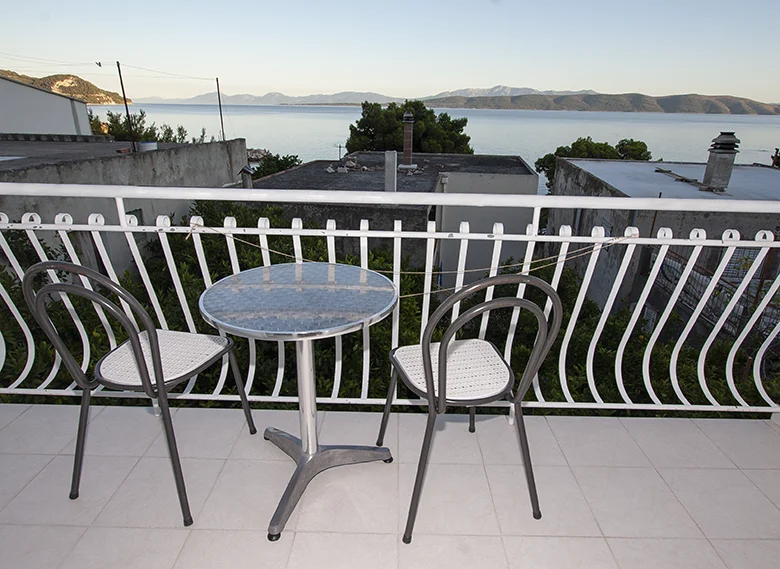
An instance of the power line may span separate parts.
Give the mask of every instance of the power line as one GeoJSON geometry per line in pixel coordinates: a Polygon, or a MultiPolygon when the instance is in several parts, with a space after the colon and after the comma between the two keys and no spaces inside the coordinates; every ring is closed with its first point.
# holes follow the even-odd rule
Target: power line
{"type": "Polygon", "coordinates": [[[60,60],[53,60],[41,58],[30,56],[21,56],[16,54],[12,54],[7,52],[0,52],[0,55],[3,55],[7,57],[23,60],[25,60],[31,63],[40,62],[53,64],[66,65],[92,65],[94,62],[68,62],[60,60]]]}
{"type": "Polygon", "coordinates": [[[159,74],[182,78],[198,80],[208,81],[210,82],[214,80],[213,78],[208,78],[192,76],[185,75],[162,71],[147,68],[128,64],[125,64],[125,67],[128,67],[141,70],[159,74]]]}

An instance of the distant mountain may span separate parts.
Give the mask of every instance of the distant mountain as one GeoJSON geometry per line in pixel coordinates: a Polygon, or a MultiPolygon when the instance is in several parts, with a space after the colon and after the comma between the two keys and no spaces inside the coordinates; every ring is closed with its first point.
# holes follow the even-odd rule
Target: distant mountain
{"type": "Polygon", "coordinates": [[[592,111],[633,112],[733,114],[780,115],[780,105],[763,103],[749,99],[730,96],[713,96],[693,94],[656,97],[635,93],[610,95],[604,94],[584,94],[553,96],[540,94],[509,96],[474,97],[456,96],[438,98],[425,100],[428,106],[450,108],[506,109],[592,111]]]}
{"type": "MultiPolygon", "coordinates": [[[[403,102],[403,98],[395,98],[371,92],[357,92],[347,91],[329,95],[319,94],[304,96],[288,96],[278,92],[273,92],[260,96],[245,94],[231,95],[221,94],[222,104],[239,105],[356,105],[366,101],[384,104],[391,102],[403,102]]],[[[184,99],[163,99],[158,97],[142,98],[136,100],[137,103],[197,104],[214,104],[218,102],[216,92],[211,92],[184,99]]]]}
{"type": "Polygon", "coordinates": [[[438,99],[448,97],[467,97],[465,98],[482,97],[515,96],[535,94],[552,95],[552,96],[563,95],[597,94],[597,92],[592,90],[566,91],[560,91],[548,90],[542,91],[531,88],[523,87],[520,88],[498,85],[488,89],[476,88],[469,88],[443,92],[432,96],[424,97],[423,100],[438,99]]]}
{"type": "Polygon", "coordinates": [[[31,85],[47,91],[79,99],[89,104],[123,104],[123,99],[119,94],[101,89],[90,82],[71,74],[58,74],[37,78],[24,75],[8,70],[0,70],[0,76],[31,85]]]}

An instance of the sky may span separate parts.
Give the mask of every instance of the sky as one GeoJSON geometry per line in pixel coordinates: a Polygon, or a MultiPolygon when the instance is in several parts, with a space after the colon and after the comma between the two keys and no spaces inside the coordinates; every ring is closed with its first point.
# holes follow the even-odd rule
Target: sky
{"type": "Polygon", "coordinates": [[[214,76],[225,94],[281,92],[290,96],[345,91],[372,91],[390,96],[414,98],[460,88],[502,85],[554,90],[592,89],[604,93],[639,92],[655,96],[684,93],[743,96],[766,102],[780,102],[780,73],[776,72],[780,41],[774,0],[655,0],[651,2],[600,0],[443,0],[335,2],[308,0],[239,0],[171,2],[166,0],[125,2],[41,0],[1,0],[0,67],[35,76],[72,72],[108,90],[120,90],[114,61],[121,61],[128,97],[188,97],[214,90],[214,76]]]}

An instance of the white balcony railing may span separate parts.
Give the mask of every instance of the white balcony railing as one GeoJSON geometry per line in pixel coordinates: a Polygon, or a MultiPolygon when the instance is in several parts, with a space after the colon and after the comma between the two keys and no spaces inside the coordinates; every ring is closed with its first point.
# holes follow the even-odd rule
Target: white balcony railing
{"type": "MultiPolygon", "coordinates": [[[[55,255],[72,262],[98,264],[113,280],[120,281],[123,262],[135,269],[136,295],[142,295],[162,328],[207,329],[196,311],[197,296],[219,276],[270,262],[304,262],[313,255],[330,262],[344,261],[342,242],[356,243],[356,261],[365,267],[387,271],[403,297],[388,322],[324,345],[325,355],[318,359],[320,403],[382,404],[389,375],[385,352],[392,347],[417,340],[438,297],[439,245],[450,240],[459,248],[454,285],[458,289],[469,275],[511,270],[541,274],[562,291],[567,311],[559,340],[528,397],[530,407],[664,411],[772,412],[778,409],[780,389],[772,355],[780,332],[780,283],[774,227],[765,227],[754,236],[741,236],[734,230],[707,236],[695,215],[689,216],[694,226],[679,236],[663,226],[644,236],[636,227],[612,228],[615,238],[598,226],[579,236],[566,224],[545,233],[538,228],[544,209],[613,212],[679,212],[738,215],[780,214],[780,202],[525,196],[464,194],[430,194],[93,186],[0,183],[0,209],[35,200],[50,210],[47,198],[84,213],[97,203],[111,203],[112,211],[82,216],[64,211],[47,219],[32,211],[15,217],[0,212],[0,250],[5,257],[5,273],[0,280],[0,394],[68,396],[76,393],[57,357],[43,340],[22,302],[19,282],[29,264],[55,255]],[[405,229],[399,220],[380,230],[364,219],[358,227],[341,227],[329,219],[323,228],[307,229],[299,218],[282,228],[261,217],[242,227],[232,215],[208,224],[202,217],[190,216],[181,224],[162,214],[151,224],[143,224],[130,210],[157,211],[184,196],[189,200],[247,203],[377,205],[390,220],[396,206],[462,206],[502,208],[533,215],[525,233],[508,234],[496,223],[489,232],[472,232],[465,221],[458,232],[438,231],[433,220],[424,232],[405,229]],[[526,243],[524,259],[503,270],[502,245],[509,243],[526,243]],[[727,297],[722,297],[724,271],[733,270],[736,250],[749,252],[736,280],[729,279],[727,297]],[[698,262],[715,251],[720,257],[704,282],[698,262]],[[490,254],[479,260],[469,256],[469,246],[478,242],[491,244],[490,254]],[[409,266],[404,260],[410,250],[419,250],[420,267],[409,266]],[[587,301],[599,287],[600,306],[587,301]],[[384,256],[376,254],[377,244],[386,247],[384,256]],[[165,291],[158,283],[167,270],[165,291]]],[[[248,341],[240,349],[250,401],[294,403],[294,364],[285,345],[248,341]]],[[[77,329],[85,370],[96,344],[116,345],[115,331],[90,308],[67,305],[77,329]]],[[[493,340],[515,363],[523,354],[512,342],[523,333],[521,317],[515,312],[508,319],[486,314],[476,333],[493,340]]],[[[178,396],[184,399],[237,401],[238,397],[225,386],[226,361],[215,380],[190,382],[178,396]]],[[[398,405],[420,405],[422,401],[401,393],[398,405]]]]}

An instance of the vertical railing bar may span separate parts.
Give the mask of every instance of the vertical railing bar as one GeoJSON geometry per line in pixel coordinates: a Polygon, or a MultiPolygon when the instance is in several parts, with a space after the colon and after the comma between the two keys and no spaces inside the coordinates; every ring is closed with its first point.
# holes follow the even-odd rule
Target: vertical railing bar
{"type": "MultiPolygon", "coordinates": [[[[295,262],[299,263],[303,262],[302,250],[301,241],[301,235],[293,233],[292,238],[294,248],[295,262]]],[[[293,231],[303,229],[303,223],[301,218],[294,218],[292,221],[292,227],[293,231]]]]}
{"type": "MultiPolygon", "coordinates": [[[[492,277],[498,275],[498,267],[500,263],[500,257],[503,242],[500,237],[504,233],[503,223],[494,223],[493,228],[493,234],[495,238],[488,277],[492,277]]],[[[482,314],[478,338],[484,340],[489,322],[489,318],[490,312],[488,311],[482,314]]],[[[494,293],[494,287],[492,286],[486,289],[485,302],[492,300],[494,293]]]]}
{"type": "MultiPolygon", "coordinates": [[[[434,253],[435,239],[433,236],[426,239],[426,250],[425,269],[421,318],[420,339],[422,337],[430,315],[430,301],[432,286],[433,258],[434,253]]],[[[427,225],[427,231],[430,235],[436,232],[436,221],[429,221],[427,225]]]]}
{"type": "MultiPolygon", "coordinates": [[[[463,286],[469,241],[469,237],[461,238],[460,244],[456,278],[455,283],[455,292],[459,291],[463,286]]],[[[459,316],[460,302],[456,302],[453,306],[451,317],[451,321],[455,321],[459,316]]],[[[468,221],[461,221],[459,228],[460,234],[468,234],[470,229],[468,221]]]]}
{"type": "MultiPolygon", "coordinates": [[[[521,308],[515,307],[512,312],[505,345],[504,354],[506,361],[511,361],[511,351],[521,308]]],[[[535,248],[536,241],[532,239],[527,242],[521,273],[525,275],[529,274],[535,248]]],[[[528,224],[526,230],[526,235],[530,237],[537,236],[541,208],[535,207],[533,213],[533,218],[532,223],[528,224]]],[[[522,283],[518,285],[516,296],[518,298],[523,298],[526,285],[522,283]]],[[[514,407],[510,407],[510,416],[514,417],[514,407]]]]}
{"type": "MultiPolygon", "coordinates": [[[[278,397],[280,393],[283,384],[285,367],[285,344],[281,341],[277,341],[277,373],[272,393],[272,397],[278,397]]],[[[263,266],[271,266],[271,261],[267,233],[261,232],[259,236],[259,241],[261,248],[263,266]]],[[[270,220],[267,218],[258,218],[258,229],[262,230],[266,230],[270,229],[270,220]]]]}
{"type": "MultiPolygon", "coordinates": [[[[589,256],[589,260],[571,316],[567,326],[560,350],[559,359],[560,373],[567,386],[565,393],[567,400],[571,396],[568,386],[565,368],[568,349],[577,321],[589,287],[602,246],[602,243],[595,243],[589,256]]],[[[588,375],[587,379],[590,391],[597,403],[604,403],[595,384],[595,380],[592,375],[588,375]]],[[[592,231],[592,236],[596,238],[603,238],[605,234],[604,228],[600,226],[595,226],[592,231]]]]}
{"type": "MultiPolygon", "coordinates": [[[[763,385],[763,380],[761,376],[761,363],[767,350],[773,343],[780,333],[780,319],[778,321],[772,330],[766,338],[756,353],[753,363],[753,373],[755,385],[764,399],[773,406],[778,406],[768,395],[763,385]]],[[[776,282],[780,282],[780,274],[776,282]]]]}
{"type": "MultiPolygon", "coordinates": [[[[652,334],[648,342],[643,358],[643,373],[649,376],[649,372],[651,353],[668,319],[673,312],[679,297],[682,293],[701,253],[702,249],[702,245],[697,245],[693,249],[684,269],[668,301],[665,309],[660,317],[652,334]]],[[[676,375],[670,376],[672,387],[679,401],[686,405],[690,405],[683,393],[676,375]]],[[[702,229],[693,229],[690,235],[691,240],[700,240],[706,238],[706,232],[702,229]]]]}
{"type": "MultiPolygon", "coordinates": [[[[167,322],[155,290],[150,278],[142,256],[135,240],[135,236],[133,232],[127,231],[125,235],[127,243],[137,267],[141,278],[161,328],[167,331],[168,327],[167,322]]],[[[127,216],[126,224],[128,227],[137,226],[137,219],[135,215],[127,216]]]]}
{"type": "MultiPolygon", "coordinates": [[[[754,276],[768,254],[769,248],[765,247],[760,250],[737,288],[715,324],[700,351],[697,366],[697,370],[700,380],[704,378],[705,365],[707,355],[718,334],[751,282],[754,276]]],[[[740,405],[745,407],[749,406],[736,389],[733,376],[733,356],[727,361],[726,368],[727,382],[731,392],[740,405]]],[[[756,241],[770,241],[774,235],[767,231],[760,231],[756,236],[756,241]]],[[[734,352],[733,347],[729,355],[730,357],[734,352]]]]}
{"type": "MultiPolygon", "coordinates": [[[[335,346],[334,382],[331,395],[332,398],[338,398],[338,394],[340,389],[341,377],[343,361],[343,349],[341,336],[335,336],[335,346]]],[[[330,218],[326,223],[326,240],[328,259],[329,264],[336,264],[335,236],[331,233],[337,229],[336,221],[330,218]]]]}
{"type": "MultiPolygon", "coordinates": [[[[689,318],[672,351],[670,358],[670,375],[673,381],[677,381],[677,363],[682,346],[687,339],[695,324],[705,307],[712,294],[717,287],[719,282],[729,263],[736,249],[736,245],[730,245],[726,249],[720,263],[711,277],[710,283],[704,291],[698,304],[689,318]]],[[[718,405],[718,403],[712,395],[706,383],[700,375],[699,380],[700,386],[705,396],[711,404],[718,405]]],[[[723,242],[734,242],[734,235],[738,239],[739,233],[728,230],[723,235],[723,242]]]]}
{"type": "MultiPolygon", "coordinates": [[[[394,231],[396,234],[393,240],[393,282],[400,297],[401,293],[401,278],[402,240],[402,220],[394,220],[394,231]]],[[[393,309],[391,339],[391,349],[397,348],[399,344],[400,322],[400,308],[401,300],[400,298],[393,309]]],[[[398,399],[398,384],[396,384],[394,399],[398,399]]]]}
{"type": "MultiPolygon", "coordinates": [[[[364,326],[362,332],[363,354],[362,384],[361,391],[361,399],[367,399],[369,386],[370,374],[370,327],[364,326]]],[[[360,246],[360,261],[362,269],[369,269],[368,262],[368,238],[364,234],[359,238],[360,246]]],[[[369,221],[363,218],[360,222],[360,231],[365,232],[369,231],[369,221]]]]}

